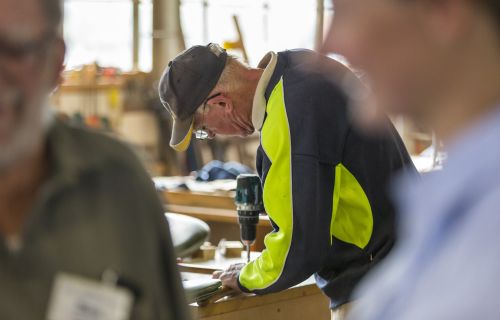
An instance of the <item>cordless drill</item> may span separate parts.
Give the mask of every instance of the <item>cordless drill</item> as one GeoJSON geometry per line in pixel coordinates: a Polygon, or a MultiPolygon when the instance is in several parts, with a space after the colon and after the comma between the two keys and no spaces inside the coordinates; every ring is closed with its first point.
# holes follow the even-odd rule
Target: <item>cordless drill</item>
{"type": "Polygon", "coordinates": [[[241,240],[247,251],[247,262],[250,262],[250,246],[255,242],[256,236],[256,227],[259,221],[259,214],[264,211],[262,196],[262,188],[260,178],[254,174],[242,174],[237,177],[237,183],[235,201],[240,226],[241,240]]]}

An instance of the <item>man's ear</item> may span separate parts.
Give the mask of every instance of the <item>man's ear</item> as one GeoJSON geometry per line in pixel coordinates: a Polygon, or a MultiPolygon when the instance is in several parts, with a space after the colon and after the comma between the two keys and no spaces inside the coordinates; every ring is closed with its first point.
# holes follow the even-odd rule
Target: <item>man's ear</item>
{"type": "Polygon", "coordinates": [[[233,106],[231,98],[230,98],[223,94],[221,94],[207,101],[208,104],[213,105],[218,105],[224,108],[225,110],[225,112],[229,112],[233,110],[233,106]]]}
{"type": "Polygon", "coordinates": [[[53,75],[51,81],[51,87],[54,89],[59,86],[63,82],[62,73],[65,67],[64,62],[66,50],[66,46],[64,40],[61,38],[57,38],[55,41],[53,50],[52,61],[53,75]]]}

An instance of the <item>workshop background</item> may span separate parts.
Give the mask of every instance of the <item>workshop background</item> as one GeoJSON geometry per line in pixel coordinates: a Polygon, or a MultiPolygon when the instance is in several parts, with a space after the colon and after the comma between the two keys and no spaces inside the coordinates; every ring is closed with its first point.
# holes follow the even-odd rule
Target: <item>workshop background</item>
{"type": "MultiPolygon", "coordinates": [[[[254,67],[267,52],[297,48],[320,49],[326,32],[334,15],[334,9],[330,0],[64,0],[63,32],[67,45],[67,52],[63,82],[52,95],[52,103],[59,118],[75,125],[106,133],[126,143],[134,150],[149,172],[168,213],[175,246],[186,239],[184,225],[193,225],[201,231],[193,246],[189,238],[189,248],[195,247],[196,252],[176,247],[180,270],[204,274],[205,279],[211,277],[211,270],[224,269],[230,262],[244,262],[235,203],[236,174],[244,172],[255,173],[255,152],[259,144],[259,133],[244,139],[233,137],[217,137],[212,140],[193,140],[187,152],[177,153],[169,147],[172,119],[158,99],[158,80],[169,61],[182,51],[193,45],[216,43],[254,67]]],[[[291,319],[306,313],[317,319],[328,319],[330,315],[327,299],[314,284],[312,277],[296,288],[277,295],[250,298],[218,308],[200,308],[190,305],[198,319],[230,319],[230,314],[239,319],[253,318],[256,313],[281,315],[275,319],[291,319]]],[[[416,127],[405,119],[391,117],[420,172],[430,171],[440,166],[444,156],[440,151],[440,145],[429,131],[416,127]]],[[[267,216],[262,216],[256,227],[256,240],[251,249],[254,256],[264,249],[264,236],[273,230],[267,216]]],[[[347,61],[340,56],[330,57],[348,65],[347,61]]],[[[186,272],[182,280],[189,280],[186,272]]]]}
{"type": "MultiPolygon", "coordinates": [[[[324,33],[333,15],[332,1],[312,0],[65,0],[63,32],[68,48],[63,83],[53,95],[53,105],[60,116],[75,124],[106,132],[128,143],[137,153],[153,176],[185,176],[201,168],[212,160],[235,161],[254,169],[255,150],[258,144],[258,134],[249,139],[216,137],[213,141],[195,141],[187,152],[178,154],[169,148],[170,130],[170,117],[159,101],[157,94],[157,82],[164,68],[173,57],[186,48],[198,44],[217,43],[253,66],[257,64],[262,56],[269,51],[279,51],[294,48],[318,49],[321,45],[324,33]]],[[[436,151],[427,148],[432,145],[432,134],[419,130],[403,119],[393,119],[419,169],[427,170],[436,165],[436,151]]],[[[340,61],[345,62],[342,57],[334,56],[340,61]]]]}

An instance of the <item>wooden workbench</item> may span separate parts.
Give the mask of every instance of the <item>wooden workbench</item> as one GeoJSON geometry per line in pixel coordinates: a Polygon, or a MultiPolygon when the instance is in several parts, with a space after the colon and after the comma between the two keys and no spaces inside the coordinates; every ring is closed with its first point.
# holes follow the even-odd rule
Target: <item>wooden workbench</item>
{"type": "Polygon", "coordinates": [[[323,320],[329,320],[331,316],[329,306],[329,301],[316,286],[312,278],[299,285],[281,292],[259,296],[255,295],[242,295],[230,298],[226,298],[217,302],[204,307],[200,307],[195,304],[191,304],[190,307],[195,319],[212,320],[302,320],[306,319],[323,320]]]}
{"type": "MultiPolygon", "coordinates": [[[[194,303],[190,305],[190,309],[196,319],[211,320],[300,320],[309,319],[320,320],[326,320],[330,319],[329,299],[324,295],[316,285],[313,276],[302,283],[289,289],[276,293],[258,296],[251,294],[243,294],[236,296],[222,299],[214,303],[201,307],[194,303]]],[[[187,271],[188,273],[183,272],[183,278],[187,279],[195,277],[211,277],[211,272],[206,273],[204,269],[221,270],[225,269],[232,264],[245,262],[244,254],[239,258],[226,258],[217,253],[215,260],[186,263],[180,263],[180,267],[181,271],[187,271]],[[200,273],[197,274],[191,273],[198,268],[200,273]]],[[[251,257],[253,261],[261,254],[253,251],[251,257]]]]}

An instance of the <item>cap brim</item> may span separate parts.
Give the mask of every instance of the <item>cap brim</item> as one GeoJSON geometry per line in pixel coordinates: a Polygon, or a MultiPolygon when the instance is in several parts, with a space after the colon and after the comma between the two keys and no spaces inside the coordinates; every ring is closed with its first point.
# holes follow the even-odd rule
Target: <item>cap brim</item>
{"type": "Polygon", "coordinates": [[[171,139],[170,142],[170,146],[175,150],[179,152],[186,151],[189,146],[192,137],[193,127],[193,117],[182,121],[178,119],[174,120],[171,139]]]}

